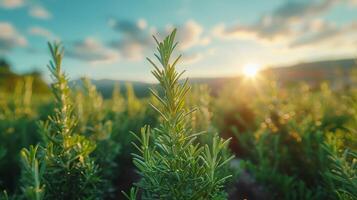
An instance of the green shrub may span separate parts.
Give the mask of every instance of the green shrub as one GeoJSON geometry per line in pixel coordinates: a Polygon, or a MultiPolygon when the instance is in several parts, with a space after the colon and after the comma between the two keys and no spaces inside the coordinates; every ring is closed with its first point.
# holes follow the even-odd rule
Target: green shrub
{"type": "MultiPolygon", "coordinates": [[[[133,154],[134,158],[134,163],[138,169],[142,179],[136,186],[142,191],[141,199],[225,199],[224,183],[231,176],[222,174],[220,170],[232,157],[226,159],[222,156],[222,152],[227,147],[228,141],[214,136],[211,148],[207,146],[201,147],[196,141],[198,134],[193,134],[187,123],[187,118],[192,111],[187,110],[185,106],[185,97],[190,88],[187,84],[187,79],[183,84],[179,84],[179,79],[183,73],[178,74],[175,68],[180,56],[172,63],[170,63],[170,58],[173,51],[177,44],[174,41],[176,31],[175,30],[162,42],[157,42],[159,55],[155,54],[163,68],[161,69],[152,61],[148,59],[154,67],[153,74],[160,84],[164,91],[164,95],[160,96],[152,90],[152,93],[160,103],[159,107],[152,106],[160,115],[162,119],[160,126],[153,129],[146,125],[141,131],[141,137],[137,137],[140,144],[136,146],[141,154],[133,154]]],[[[132,190],[129,198],[135,199],[136,191],[132,190]]]]}
{"type": "Polygon", "coordinates": [[[41,159],[40,163],[37,159],[38,155],[38,146],[32,147],[34,146],[30,146],[29,150],[25,149],[24,148],[21,152],[22,161],[23,165],[22,178],[22,184],[26,187],[22,188],[24,195],[27,199],[36,200],[42,200],[44,197],[45,191],[45,187],[42,182],[42,179],[44,171],[44,165],[41,159]]]}
{"type": "Polygon", "coordinates": [[[27,147],[32,144],[35,144],[39,141],[40,137],[37,131],[36,121],[41,117],[39,111],[39,105],[34,105],[34,102],[38,102],[38,104],[45,103],[41,98],[37,97],[33,101],[32,92],[32,85],[33,77],[27,77],[22,80],[17,81],[13,93],[0,93],[0,104],[0,188],[5,189],[11,194],[15,193],[20,173],[20,152],[23,147],[27,147]]]}
{"type": "MultiPolygon", "coordinates": [[[[252,175],[258,183],[264,186],[271,199],[326,199],[331,198],[331,194],[324,184],[324,177],[323,173],[327,170],[330,163],[329,157],[323,146],[330,134],[335,134],[344,147],[353,146],[354,142],[349,142],[354,140],[347,132],[347,127],[351,122],[354,116],[349,111],[348,106],[340,96],[329,89],[324,83],[319,90],[312,91],[308,86],[304,84],[297,88],[280,88],[275,84],[268,84],[266,85],[260,85],[258,90],[249,93],[255,93],[256,96],[249,96],[252,100],[244,106],[248,109],[254,112],[255,124],[249,127],[257,127],[252,129],[246,129],[242,133],[241,123],[231,125],[232,132],[234,132],[239,146],[245,154],[238,154],[241,158],[245,160],[246,168],[252,175]]],[[[248,93],[241,93],[239,97],[243,98],[248,93]]]]}
{"type": "Polygon", "coordinates": [[[326,150],[329,154],[329,158],[331,162],[329,169],[324,173],[325,177],[326,183],[332,190],[337,196],[341,200],[348,200],[357,199],[357,153],[350,150],[346,149],[342,154],[338,152],[337,148],[331,144],[326,144],[325,146],[326,150]]]}
{"type": "Polygon", "coordinates": [[[28,199],[36,199],[44,195],[44,199],[95,199],[100,198],[102,191],[98,190],[98,186],[102,183],[98,173],[98,168],[94,161],[89,155],[95,150],[95,143],[84,136],[75,132],[78,120],[78,118],[74,111],[74,107],[72,102],[68,80],[62,71],[61,67],[63,55],[63,51],[60,45],[57,44],[53,45],[49,44],[49,48],[53,59],[48,66],[53,78],[52,91],[55,98],[55,111],[53,115],[49,117],[47,121],[39,123],[41,132],[44,138],[43,153],[38,154],[36,159],[36,148],[28,150],[24,149],[22,154],[24,162],[24,167],[25,171],[30,167],[35,173],[38,167],[36,165],[42,166],[40,176],[34,176],[34,173],[24,173],[23,180],[36,180],[35,183],[29,181],[25,181],[23,187],[25,191],[29,191],[28,199]],[[34,189],[35,195],[32,194],[34,189]]]}
{"type": "Polygon", "coordinates": [[[99,189],[103,191],[105,198],[113,197],[116,190],[114,184],[115,179],[118,174],[118,166],[116,159],[120,152],[120,143],[113,138],[112,124],[112,120],[108,118],[108,110],[104,104],[104,100],[90,80],[86,78],[82,78],[83,89],[76,91],[76,109],[78,114],[79,124],[79,131],[96,144],[96,148],[93,154],[100,169],[99,173],[103,179],[99,189]]]}

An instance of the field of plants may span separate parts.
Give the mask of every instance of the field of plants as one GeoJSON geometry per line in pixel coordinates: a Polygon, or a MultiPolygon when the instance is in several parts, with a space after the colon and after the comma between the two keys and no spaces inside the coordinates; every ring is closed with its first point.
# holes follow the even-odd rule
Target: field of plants
{"type": "MultiPolygon", "coordinates": [[[[226,82],[223,87],[214,91],[206,85],[192,84],[176,66],[181,64],[180,56],[174,58],[176,43],[174,31],[162,41],[156,40],[157,50],[148,62],[152,67],[152,74],[158,82],[151,90],[151,96],[138,98],[131,84],[127,84],[124,93],[119,85],[114,88],[111,98],[104,98],[89,79],[83,78],[81,84],[71,85],[70,75],[62,71],[63,47],[59,43],[49,44],[50,60],[48,66],[52,79],[50,90],[52,94],[36,92],[33,76],[25,76],[14,83],[3,83],[12,90],[0,90],[0,200],[15,199],[41,200],[117,199],[168,199],[177,200],[266,199],[271,200],[282,199],[297,200],[301,199],[346,200],[357,199],[357,88],[333,89],[328,81],[313,87],[303,82],[284,87],[272,77],[262,75],[254,79],[226,82]]],[[[351,76],[351,80],[356,81],[356,77],[351,76]]]]}

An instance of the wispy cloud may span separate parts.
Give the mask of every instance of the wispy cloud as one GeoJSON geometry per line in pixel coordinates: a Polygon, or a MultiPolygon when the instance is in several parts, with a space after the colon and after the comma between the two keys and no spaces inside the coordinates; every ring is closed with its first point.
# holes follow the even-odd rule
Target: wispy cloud
{"type": "Polygon", "coordinates": [[[45,28],[38,26],[33,26],[28,29],[28,33],[32,35],[42,37],[46,39],[47,40],[58,40],[58,37],[53,33],[49,30],[45,28]]]}
{"type": "Polygon", "coordinates": [[[21,7],[25,5],[25,0],[0,0],[0,7],[7,8],[7,9],[11,9],[21,7]]]}
{"type": "Polygon", "coordinates": [[[177,36],[177,40],[180,41],[179,48],[182,50],[186,50],[196,46],[202,45],[206,45],[210,43],[210,38],[203,35],[203,27],[193,20],[189,20],[183,24],[175,26],[173,25],[167,25],[166,28],[160,29],[153,26],[149,26],[147,22],[143,18],[135,22],[129,21],[110,19],[109,24],[112,28],[114,30],[120,34],[120,38],[116,40],[111,41],[109,45],[113,48],[118,50],[122,54],[124,58],[131,60],[137,60],[142,59],[145,52],[154,47],[154,41],[152,35],[159,37],[161,37],[168,34],[174,27],[178,28],[177,36]]]}
{"type": "Polygon", "coordinates": [[[10,51],[14,48],[20,46],[25,46],[27,45],[27,41],[25,37],[18,33],[14,26],[11,24],[7,22],[0,22],[0,52],[6,53],[10,51]]]}
{"type": "Polygon", "coordinates": [[[52,15],[45,7],[38,5],[34,5],[29,8],[29,15],[35,18],[46,20],[51,18],[52,16],[52,15]]]}
{"type": "Polygon", "coordinates": [[[182,57],[183,63],[188,64],[193,64],[202,60],[206,57],[211,55],[216,51],[212,48],[209,49],[200,51],[191,53],[183,53],[182,57]]]}
{"type": "Polygon", "coordinates": [[[25,6],[28,10],[28,15],[35,18],[45,20],[52,18],[52,15],[50,11],[41,4],[38,3],[33,1],[27,0],[0,0],[0,7],[7,9],[14,9],[18,8],[23,7],[25,6]]]}
{"type": "MultiPolygon", "coordinates": [[[[185,23],[177,26],[178,31],[177,33],[177,37],[178,41],[180,41],[179,47],[183,50],[188,49],[195,46],[201,45],[205,45],[209,44],[211,40],[208,36],[203,36],[203,32],[204,30],[202,26],[195,21],[194,20],[190,20],[185,23]]],[[[174,27],[172,26],[167,29],[169,29],[166,34],[171,31],[174,27]]]]}
{"type": "Polygon", "coordinates": [[[143,33],[141,32],[147,27],[147,23],[146,20],[142,19],[140,19],[136,22],[128,20],[119,20],[112,18],[110,20],[109,18],[108,24],[112,29],[122,34],[126,34],[126,35],[135,37],[143,33]]]}
{"type": "Polygon", "coordinates": [[[300,30],[296,28],[300,24],[312,19],[312,18],[321,14],[327,11],[333,7],[340,0],[324,0],[320,1],[288,1],[279,7],[269,14],[261,16],[259,20],[256,23],[247,25],[239,24],[233,26],[227,27],[224,25],[217,26],[214,30],[214,34],[222,38],[248,38],[272,41],[276,39],[280,39],[288,37],[296,36],[299,34],[300,30]]]}
{"type": "Polygon", "coordinates": [[[357,0],[348,0],[348,2],[352,5],[353,5],[357,6],[357,0]]]}
{"type": "Polygon", "coordinates": [[[74,42],[71,47],[70,45],[66,53],[67,55],[74,58],[87,62],[91,64],[107,64],[112,63],[118,60],[119,56],[118,53],[112,50],[107,48],[98,40],[94,38],[88,37],[84,39],[85,40],[74,42]]]}
{"type": "Polygon", "coordinates": [[[355,38],[357,35],[357,21],[346,25],[340,26],[322,21],[322,22],[318,23],[314,26],[313,24],[311,28],[310,29],[311,31],[298,38],[294,40],[290,43],[290,47],[295,48],[295,47],[310,46],[319,44],[324,43],[335,43],[337,39],[338,40],[344,40],[342,39],[352,40],[352,38],[346,38],[347,37],[352,34],[355,38]]]}
{"type": "Polygon", "coordinates": [[[117,50],[121,54],[123,58],[130,60],[138,60],[142,58],[145,51],[153,45],[149,32],[150,32],[147,28],[147,23],[145,20],[141,19],[136,22],[123,20],[110,19],[108,23],[111,28],[119,34],[120,39],[112,40],[109,44],[110,47],[117,50]]]}
{"type": "Polygon", "coordinates": [[[344,43],[357,36],[357,21],[343,24],[336,24],[325,20],[322,16],[334,7],[339,4],[351,5],[356,0],[319,0],[317,1],[288,1],[275,9],[271,13],[261,16],[257,22],[248,25],[238,24],[231,26],[227,26],[224,24],[220,24],[215,27],[212,32],[215,37],[223,39],[227,39],[250,40],[272,45],[280,44],[291,49],[305,47],[312,47],[317,48],[317,45],[321,45],[327,47],[328,45],[332,46],[339,42],[344,43]]]}

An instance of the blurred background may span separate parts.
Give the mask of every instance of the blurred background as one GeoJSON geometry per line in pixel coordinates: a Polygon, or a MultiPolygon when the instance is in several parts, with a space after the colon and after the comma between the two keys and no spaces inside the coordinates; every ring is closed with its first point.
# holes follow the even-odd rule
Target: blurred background
{"type": "MultiPolygon", "coordinates": [[[[357,53],[357,4],[355,0],[308,0],[290,1],[282,0],[260,1],[236,1],[232,0],[220,1],[189,0],[165,1],[154,0],[137,2],[120,0],[91,1],[47,0],[0,0],[0,57],[9,64],[16,73],[40,72],[48,82],[49,78],[46,66],[48,58],[46,41],[61,40],[66,49],[65,70],[74,79],[85,76],[98,80],[105,79],[151,82],[154,80],[150,73],[150,67],[143,59],[152,53],[154,45],[152,34],[158,37],[166,35],[174,27],[178,28],[179,49],[184,56],[182,68],[188,70],[187,75],[191,77],[223,77],[240,75],[245,68],[255,68],[259,70],[269,67],[286,67],[298,64],[308,67],[300,69],[312,76],[321,71],[308,72],[317,69],[325,62],[310,65],[305,63],[323,61],[328,61],[327,72],[320,72],[327,76],[339,66],[343,69],[350,67],[357,53]]],[[[297,72],[301,78],[303,72],[297,72]]]]}

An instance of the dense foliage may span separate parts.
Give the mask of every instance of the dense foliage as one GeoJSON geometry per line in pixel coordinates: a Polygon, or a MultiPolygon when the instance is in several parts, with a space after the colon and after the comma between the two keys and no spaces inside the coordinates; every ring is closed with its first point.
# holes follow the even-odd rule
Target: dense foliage
{"type": "Polygon", "coordinates": [[[272,77],[262,75],[253,79],[233,79],[221,86],[192,85],[186,80],[180,80],[182,73],[178,73],[176,67],[180,57],[171,62],[170,58],[176,46],[174,32],[162,42],[158,42],[158,64],[149,60],[154,68],[152,72],[159,83],[148,97],[138,98],[132,85],[126,84],[124,93],[119,85],[115,85],[111,98],[105,99],[89,79],[84,78],[76,84],[72,84],[62,70],[63,51],[60,45],[50,45],[51,61],[49,67],[53,80],[50,89],[44,88],[39,74],[16,75],[5,61],[0,63],[0,199],[125,199],[122,191],[131,199],[339,199],[357,199],[357,104],[356,77],[351,73],[352,87],[338,88],[330,82],[315,84],[299,83],[287,86],[272,77]],[[52,97],[43,91],[52,91],[52,97]]]}

